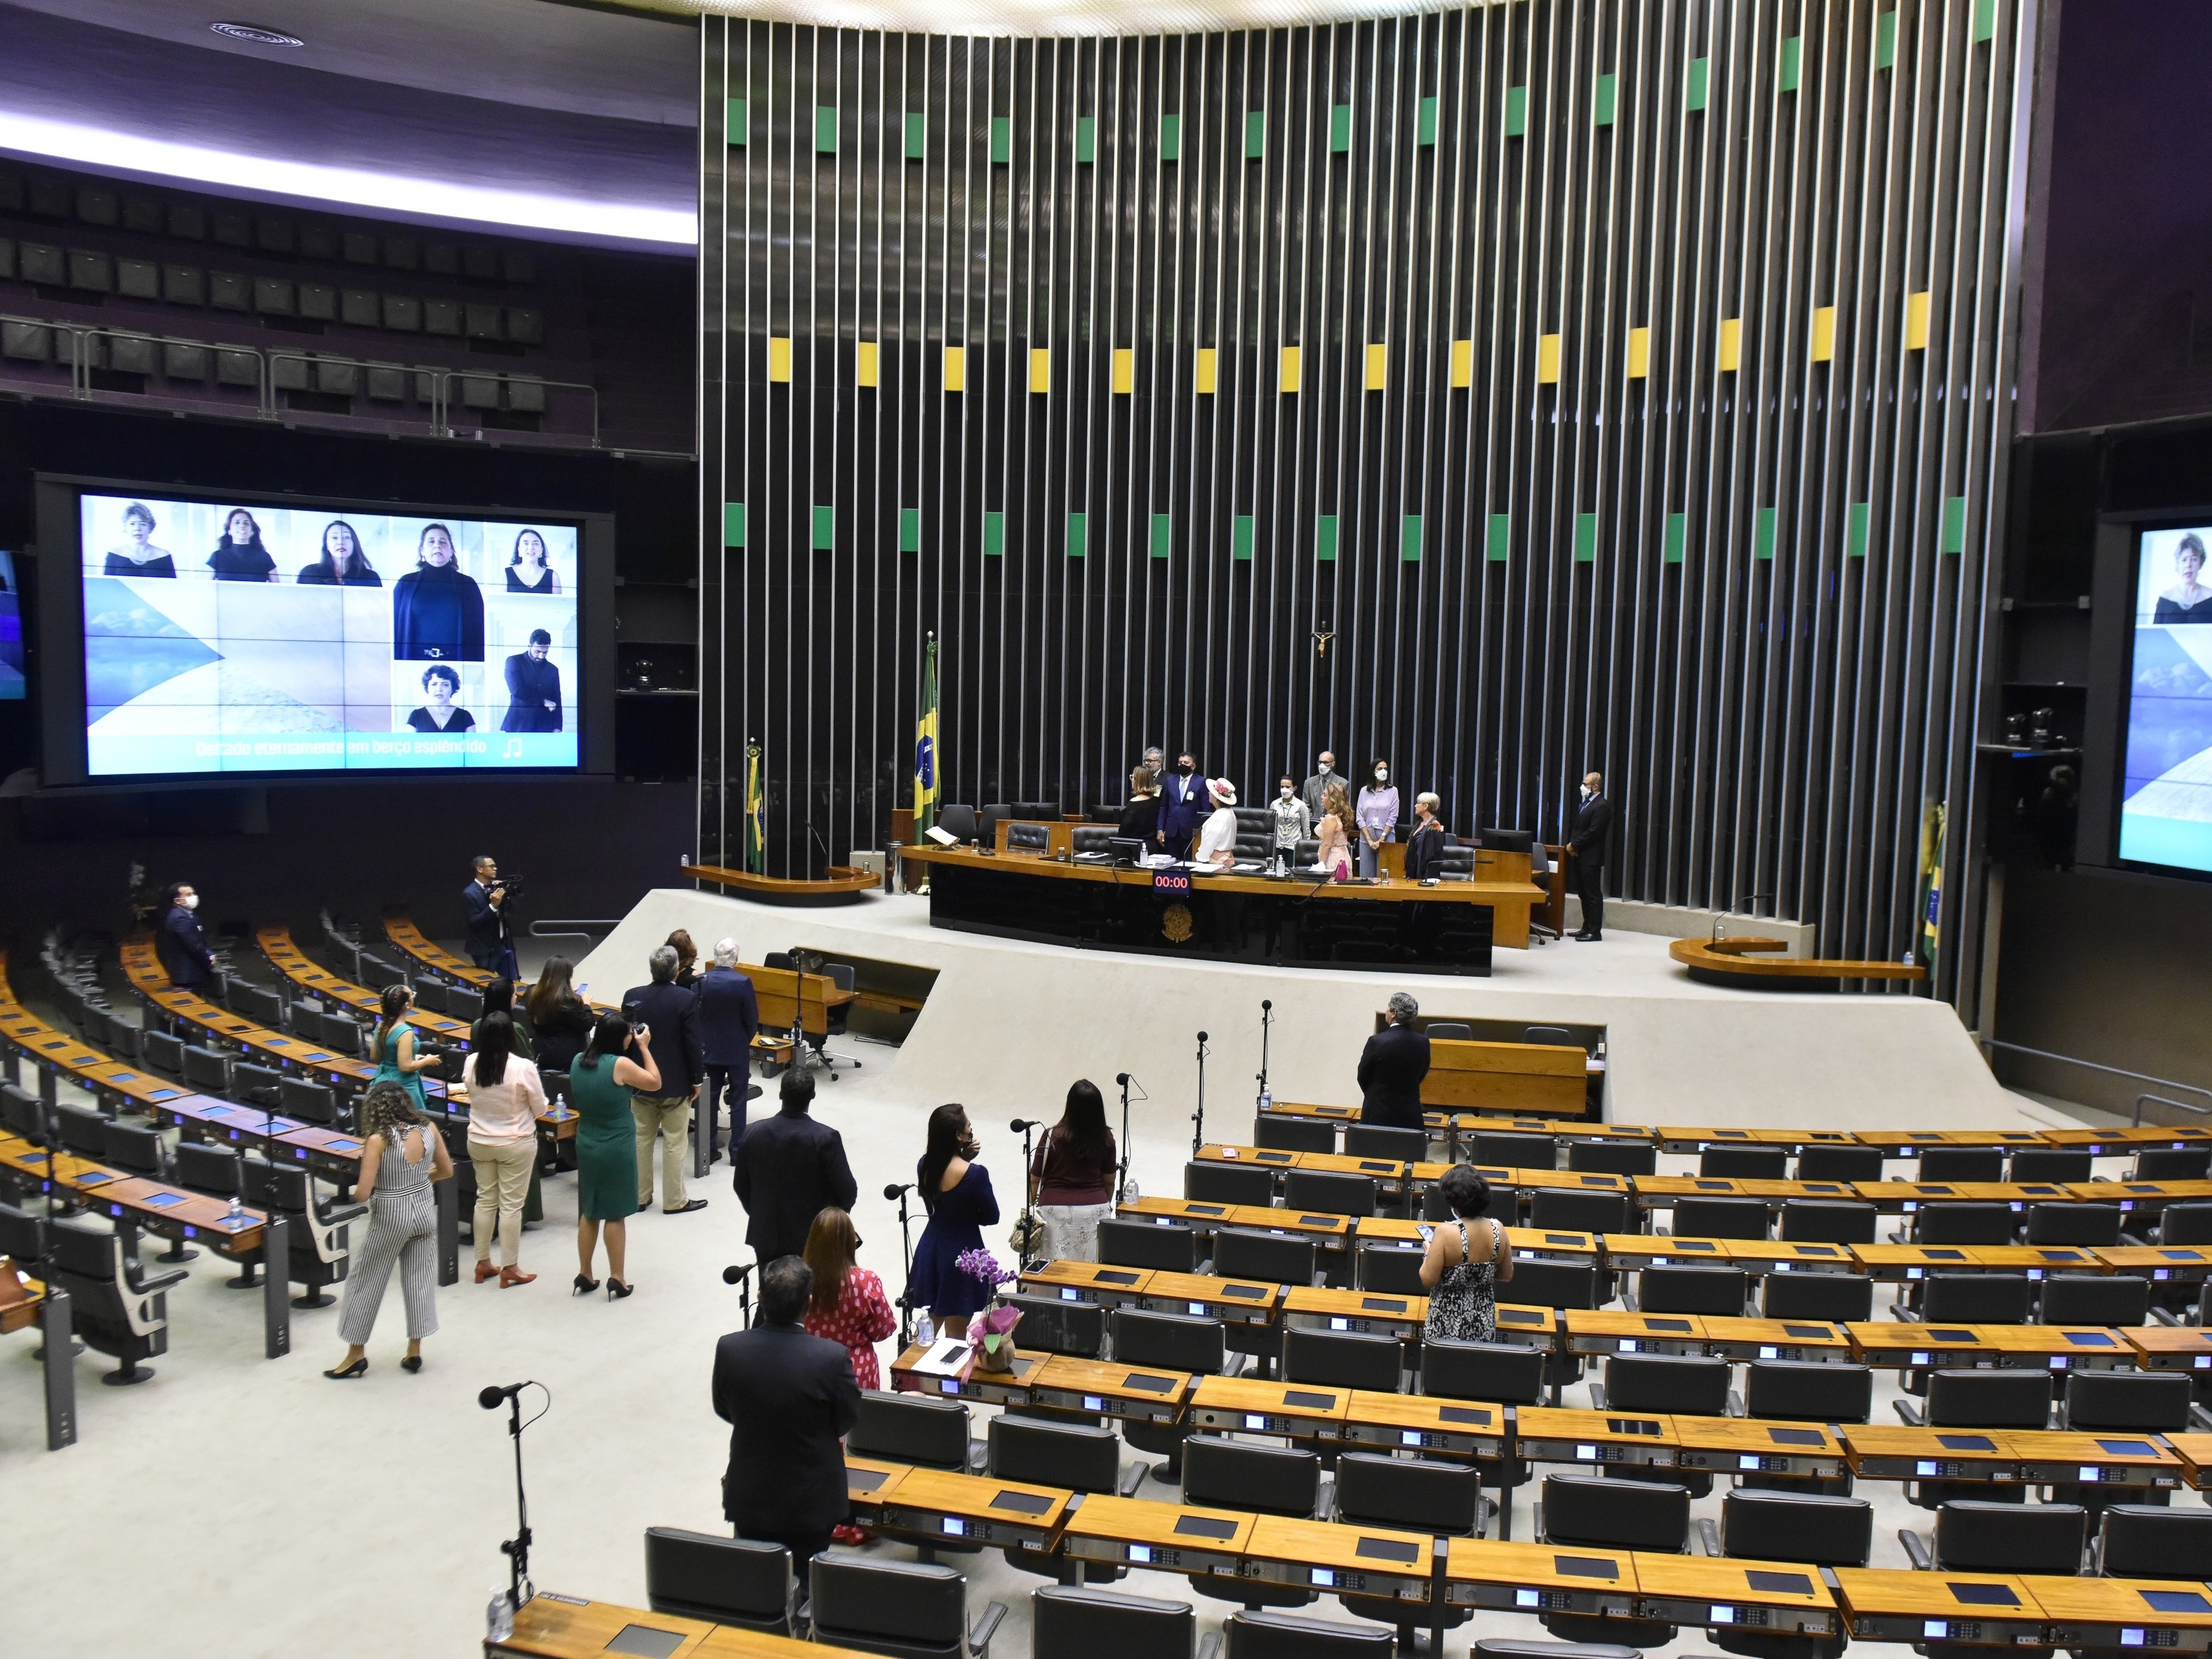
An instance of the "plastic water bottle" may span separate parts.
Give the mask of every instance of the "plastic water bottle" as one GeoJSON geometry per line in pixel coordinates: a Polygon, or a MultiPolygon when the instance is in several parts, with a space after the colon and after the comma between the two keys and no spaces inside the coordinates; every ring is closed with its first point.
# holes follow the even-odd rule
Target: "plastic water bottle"
{"type": "Polygon", "coordinates": [[[508,1587],[502,1585],[495,1588],[488,1604],[486,1640],[494,1642],[507,1640],[513,1636],[514,1609],[508,1587]]]}
{"type": "Polygon", "coordinates": [[[234,1229],[240,1226],[243,1220],[243,1206],[240,1196],[234,1193],[229,1198],[228,1211],[228,1224],[234,1229]]]}
{"type": "Polygon", "coordinates": [[[936,1330],[933,1319],[927,1310],[921,1314],[916,1330],[916,1341],[926,1348],[936,1340],[936,1330]]]}
{"type": "Polygon", "coordinates": [[[1259,1097],[1257,1109],[1260,1114],[1265,1115],[1272,1109],[1272,1092],[1267,1091],[1262,1091],[1259,1097]]]}

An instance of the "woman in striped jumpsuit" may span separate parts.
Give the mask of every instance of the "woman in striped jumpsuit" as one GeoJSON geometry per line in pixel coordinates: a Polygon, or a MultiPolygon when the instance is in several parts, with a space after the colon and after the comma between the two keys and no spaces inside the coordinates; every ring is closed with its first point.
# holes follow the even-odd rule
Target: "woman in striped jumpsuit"
{"type": "Polygon", "coordinates": [[[394,1264],[400,1268],[410,1340],[402,1368],[412,1372],[421,1370],[421,1340],[435,1332],[436,1213],[430,1184],[452,1177],[453,1168],[443,1138],[397,1082],[373,1084],[362,1101],[363,1147],[355,1200],[371,1205],[368,1231],[347,1278],[337,1334],[350,1345],[341,1365],[324,1374],[335,1380],[356,1380],[368,1369],[365,1352],[394,1264]]]}

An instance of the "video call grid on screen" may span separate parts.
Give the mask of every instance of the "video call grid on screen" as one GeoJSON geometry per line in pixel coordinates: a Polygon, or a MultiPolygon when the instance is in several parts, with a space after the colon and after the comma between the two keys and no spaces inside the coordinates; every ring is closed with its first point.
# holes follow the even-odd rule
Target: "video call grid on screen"
{"type": "Polygon", "coordinates": [[[228,772],[575,768],[579,763],[579,532],[573,524],[85,493],[79,499],[84,608],[88,771],[93,776],[228,772]]]}
{"type": "Polygon", "coordinates": [[[2118,854],[2124,861],[2212,873],[2212,525],[2144,531],[2139,538],[2118,854]]]}

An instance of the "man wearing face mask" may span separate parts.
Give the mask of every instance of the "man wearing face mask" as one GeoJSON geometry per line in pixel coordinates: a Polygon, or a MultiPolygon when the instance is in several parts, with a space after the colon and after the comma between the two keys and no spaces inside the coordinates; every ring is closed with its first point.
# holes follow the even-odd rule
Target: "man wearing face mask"
{"type": "Polygon", "coordinates": [[[1187,860],[1189,857],[1192,840],[1200,823],[1211,810],[1207,781],[1199,774],[1194,755],[1185,752],[1179,754],[1174,773],[1166,779],[1156,838],[1158,848],[1176,859],[1187,860]]]}
{"type": "Polygon", "coordinates": [[[1301,801],[1306,808],[1310,822],[1316,823],[1323,815],[1326,792],[1331,785],[1343,781],[1336,771],[1336,758],[1333,752],[1324,750],[1319,754],[1316,773],[1304,781],[1298,792],[1301,801]]]}
{"type": "Polygon", "coordinates": [[[1601,939],[1603,915],[1603,869],[1613,813],[1612,803],[1601,794],[1602,776],[1595,770],[1585,776],[1581,787],[1581,803],[1575,818],[1569,845],[1574,858],[1574,873],[1583,913],[1583,929],[1574,936],[1578,941],[1593,942],[1601,939]]]}
{"type": "Polygon", "coordinates": [[[156,939],[157,954],[173,984],[182,988],[196,988],[211,982],[216,975],[216,958],[194,915],[200,901],[194,888],[189,884],[175,884],[167,890],[166,909],[156,939]]]}
{"type": "Polygon", "coordinates": [[[1379,873],[1381,844],[1395,840],[1401,807],[1400,793],[1390,783],[1388,763],[1377,757],[1370,768],[1371,781],[1361,788],[1354,810],[1358,830],[1357,846],[1359,875],[1371,878],[1379,873]]]}

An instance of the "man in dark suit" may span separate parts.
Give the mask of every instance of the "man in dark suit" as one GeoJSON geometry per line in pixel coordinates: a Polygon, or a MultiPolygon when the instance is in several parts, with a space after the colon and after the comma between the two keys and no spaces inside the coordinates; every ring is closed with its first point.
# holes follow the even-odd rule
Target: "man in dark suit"
{"type": "Polygon", "coordinates": [[[199,901],[195,890],[190,884],[176,884],[168,890],[167,908],[155,940],[157,954],[173,986],[191,989],[208,984],[215,976],[215,957],[194,915],[199,901]]]}
{"type": "Polygon", "coordinates": [[[1583,927],[1574,937],[1579,941],[1592,942],[1601,939],[1604,908],[1603,872],[1614,811],[1611,801],[1602,794],[1602,776],[1595,770],[1585,776],[1581,789],[1582,800],[1576,817],[1569,844],[1574,857],[1574,874],[1582,905],[1583,927]]]}
{"type": "Polygon", "coordinates": [[[737,969],[738,947],[734,939],[724,939],[714,946],[714,966],[702,975],[696,988],[696,1019],[704,1063],[705,1116],[712,1161],[720,1156],[719,1102],[724,1089],[731,1091],[732,1147],[744,1137],[748,1100],[755,1090],[750,1082],[750,1046],[760,1028],[757,994],[750,977],[737,969]]]}
{"type": "Polygon", "coordinates": [[[811,1073],[790,1070],[781,1079],[779,1115],[751,1127],[732,1147],[733,1188],[749,1215],[746,1241],[762,1262],[801,1253],[816,1215],[826,1206],[851,1211],[858,1193],[839,1133],[811,1118],[809,1109],[816,1089],[811,1073]]]}
{"type": "Polygon", "coordinates": [[[563,729],[559,669],[547,660],[552,637],[547,630],[539,628],[532,631],[526,650],[506,658],[505,678],[511,701],[500,728],[506,732],[556,732],[563,729]]]}
{"type": "Polygon", "coordinates": [[[753,1328],[724,1335],[717,1344],[712,1383],[714,1410],[732,1426],[729,1460],[723,1483],[725,1513],[738,1537],[785,1545],[791,1549],[797,1578],[803,1588],[808,1582],[812,1556],[829,1547],[833,1530],[850,1512],[842,1437],[857,1421],[860,1402],[849,1353],[843,1345],[807,1334],[801,1323],[811,1291],[812,1273],[802,1258],[788,1256],[769,1261],[761,1271],[759,1322],[753,1328]]]}
{"type": "Polygon", "coordinates": [[[1212,809],[1206,779],[1199,774],[1194,757],[1187,752],[1180,754],[1175,769],[1165,780],[1155,840],[1158,848],[1179,860],[1188,860],[1193,836],[1212,809]]]}
{"type": "Polygon", "coordinates": [[[1367,1039],[1358,1066],[1357,1077],[1363,1092],[1361,1122],[1397,1127],[1420,1128],[1425,1124],[1419,1091],[1431,1064],[1430,1039],[1412,1024],[1419,1012],[1415,999],[1403,992],[1392,994],[1388,1006],[1393,1025],[1367,1039]]]}
{"type": "Polygon", "coordinates": [[[707,1207],[708,1200],[686,1198],[683,1171],[691,1109],[704,1074],[694,993],[673,983],[679,962],[675,948],[665,945],[653,951],[649,957],[650,983],[625,991],[621,1008],[633,1027],[644,1023],[654,1035],[653,1059],[662,1083],[655,1096],[633,1091],[631,1107],[635,1125],[639,1211],[643,1212],[653,1200],[653,1141],[660,1139],[664,1212],[672,1214],[690,1213],[707,1207]]]}
{"type": "Polygon", "coordinates": [[[496,861],[488,855],[480,855],[473,861],[474,877],[462,891],[466,911],[466,945],[471,961],[478,967],[519,982],[520,976],[513,946],[511,929],[505,908],[507,891],[499,883],[496,861]]]}

